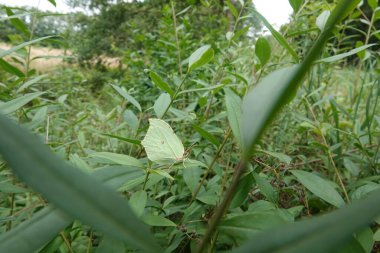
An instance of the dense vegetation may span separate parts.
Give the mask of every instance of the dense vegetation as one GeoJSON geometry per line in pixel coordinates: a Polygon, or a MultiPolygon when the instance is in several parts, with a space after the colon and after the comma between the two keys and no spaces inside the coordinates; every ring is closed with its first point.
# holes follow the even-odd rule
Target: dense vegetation
{"type": "Polygon", "coordinates": [[[149,0],[143,1],[71,0],[70,5],[85,8],[90,14],[76,13],[69,16],[43,12],[33,9],[3,7],[0,13],[0,39],[11,47],[0,51],[0,208],[1,219],[0,252],[292,252],[378,252],[380,237],[380,176],[380,110],[378,105],[380,96],[379,33],[380,8],[377,1],[369,0],[360,5],[358,0],[320,1],[289,0],[294,12],[289,23],[277,32],[255,8],[251,1],[167,1],[149,0]],[[41,58],[49,62],[50,56],[31,57],[31,51],[42,46],[62,49],[62,64],[49,71],[33,69],[32,63],[41,58]]]}

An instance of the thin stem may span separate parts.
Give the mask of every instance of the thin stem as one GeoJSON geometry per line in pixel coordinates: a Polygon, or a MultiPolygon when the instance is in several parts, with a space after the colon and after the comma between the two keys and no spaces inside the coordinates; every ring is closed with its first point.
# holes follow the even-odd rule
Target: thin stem
{"type": "Polygon", "coordinates": [[[166,109],[161,118],[163,118],[166,114],[172,105],[174,101],[177,97],[182,88],[182,87],[189,75],[189,73],[186,73],[185,77],[182,80],[180,84],[175,92],[175,93],[171,99],[170,103],[169,104],[166,109]]]}
{"type": "Polygon", "coordinates": [[[213,167],[224,147],[231,133],[231,128],[229,127],[222,143],[219,147],[212,161],[208,167],[207,170],[203,176],[200,183],[199,182],[198,186],[195,191],[188,206],[189,206],[193,203],[197,196],[201,188],[209,174],[212,170],[213,167]]]}
{"type": "Polygon", "coordinates": [[[334,161],[333,156],[329,148],[329,146],[324,135],[320,126],[320,125],[319,121],[318,121],[313,109],[307,99],[306,97],[305,99],[306,103],[308,107],[315,122],[317,123],[317,127],[323,142],[324,147],[326,148],[328,157],[333,168],[336,176],[344,194],[346,199],[348,203],[350,203],[350,199],[347,192],[346,188],[343,182],[342,178],[336,165],[334,161]]]}
{"type": "Polygon", "coordinates": [[[177,22],[175,10],[173,0],[171,0],[170,3],[171,3],[171,7],[173,20],[173,24],[174,28],[175,36],[177,51],[177,59],[179,74],[180,78],[182,78],[183,73],[182,69],[181,58],[181,52],[180,48],[178,35],[177,28],[177,22]]]}

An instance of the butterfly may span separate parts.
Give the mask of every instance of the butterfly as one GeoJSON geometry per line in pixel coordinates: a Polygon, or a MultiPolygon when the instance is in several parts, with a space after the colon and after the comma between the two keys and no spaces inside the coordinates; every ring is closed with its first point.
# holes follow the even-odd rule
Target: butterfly
{"type": "Polygon", "coordinates": [[[149,121],[149,127],[147,133],[145,137],[141,143],[145,149],[149,160],[154,162],[160,165],[171,165],[175,163],[183,161],[185,152],[183,144],[179,138],[174,132],[170,125],[161,119],[157,119],[151,118],[149,121]]]}

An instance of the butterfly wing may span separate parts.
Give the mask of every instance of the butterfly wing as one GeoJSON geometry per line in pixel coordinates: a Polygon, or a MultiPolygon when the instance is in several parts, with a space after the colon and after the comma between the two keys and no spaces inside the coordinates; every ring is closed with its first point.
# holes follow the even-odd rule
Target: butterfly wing
{"type": "Polygon", "coordinates": [[[183,145],[181,141],[171,128],[169,124],[162,120],[158,119],[149,119],[150,126],[146,135],[142,142],[146,152],[149,159],[150,160],[159,164],[170,164],[174,163],[183,159],[184,151],[183,145]]]}

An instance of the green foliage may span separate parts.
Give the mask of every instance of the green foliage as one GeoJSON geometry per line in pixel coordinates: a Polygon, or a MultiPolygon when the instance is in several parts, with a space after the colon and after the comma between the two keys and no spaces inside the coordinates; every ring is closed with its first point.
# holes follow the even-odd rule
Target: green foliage
{"type": "MultiPolygon", "coordinates": [[[[39,22],[45,24],[39,11],[29,13],[22,9],[5,9],[0,25],[13,44],[8,50],[0,50],[0,191],[1,215],[0,252],[235,252],[369,252],[376,249],[379,238],[379,162],[380,119],[379,102],[380,90],[378,56],[374,51],[377,45],[369,42],[376,34],[374,22],[367,23],[366,29],[358,28],[352,22],[357,19],[356,1],[326,1],[320,4],[310,1],[290,1],[295,12],[292,21],[277,32],[249,1],[126,1],[70,1],[95,11],[94,15],[74,14],[72,20],[64,21],[66,30],[60,31],[46,26],[41,34],[37,29],[39,22]],[[42,42],[48,42],[59,32],[81,64],[65,64],[42,75],[31,68],[31,50],[42,42]],[[351,47],[342,36],[350,23],[367,38],[351,47]],[[255,29],[260,21],[272,34],[265,36],[255,29]],[[355,68],[347,65],[356,54],[360,60],[355,68]],[[107,65],[110,59],[117,63],[107,65]]],[[[375,1],[368,1],[370,8],[377,9],[375,1]]]]}

